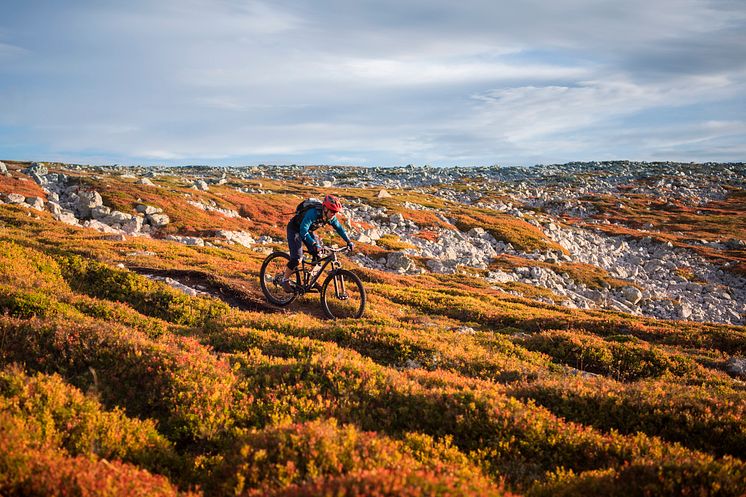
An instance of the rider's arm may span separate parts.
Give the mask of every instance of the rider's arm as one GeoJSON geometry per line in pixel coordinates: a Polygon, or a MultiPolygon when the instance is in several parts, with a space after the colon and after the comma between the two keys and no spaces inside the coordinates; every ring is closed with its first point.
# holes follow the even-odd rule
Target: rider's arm
{"type": "Polygon", "coordinates": [[[333,226],[336,231],[343,240],[347,243],[351,242],[343,226],[335,216],[329,220],[329,224],[333,226]]]}
{"type": "Polygon", "coordinates": [[[315,238],[309,231],[312,224],[318,217],[318,210],[312,208],[307,211],[302,220],[300,224],[299,231],[302,240],[312,246],[316,246],[317,242],[315,238]]]}

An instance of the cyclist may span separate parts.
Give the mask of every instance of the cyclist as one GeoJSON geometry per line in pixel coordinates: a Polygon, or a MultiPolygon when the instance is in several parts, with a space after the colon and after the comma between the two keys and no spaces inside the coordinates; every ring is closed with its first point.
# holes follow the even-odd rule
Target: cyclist
{"type": "Polygon", "coordinates": [[[342,207],[340,199],[328,193],[322,202],[307,200],[301,203],[298,209],[287,225],[287,231],[290,259],[279,283],[288,294],[294,291],[290,281],[290,277],[302,258],[304,243],[314,262],[319,259],[319,243],[313,232],[319,228],[327,224],[331,225],[347,244],[348,249],[352,250],[354,245],[336,216],[342,207]]]}

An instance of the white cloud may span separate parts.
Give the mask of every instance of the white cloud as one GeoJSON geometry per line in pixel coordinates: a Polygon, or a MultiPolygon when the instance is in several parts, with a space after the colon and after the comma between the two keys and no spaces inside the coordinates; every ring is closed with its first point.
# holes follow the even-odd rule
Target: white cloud
{"type": "Polygon", "coordinates": [[[0,60],[11,60],[29,53],[27,50],[19,46],[14,45],[0,42],[0,60]]]}
{"type": "Polygon", "coordinates": [[[358,80],[363,84],[390,86],[426,85],[508,81],[521,79],[544,80],[577,78],[587,76],[588,71],[583,68],[555,66],[547,64],[527,64],[523,63],[509,64],[497,62],[487,62],[423,60],[360,59],[341,61],[342,77],[358,80]]]}
{"type": "Polygon", "coordinates": [[[693,132],[713,138],[701,142],[727,150],[727,140],[746,142],[727,122],[739,120],[723,101],[742,105],[746,89],[743,49],[746,4],[717,0],[632,0],[628,2],[577,0],[511,2],[472,0],[455,4],[449,0],[382,0],[372,3],[337,0],[267,2],[239,0],[135,0],[127,4],[71,1],[63,7],[48,5],[44,16],[30,7],[0,26],[0,61],[26,47],[22,56],[0,66],[0,125],[11,126],[30,143],[68,156],[76,150],[171,161],[266,156],[308,157],[308,162],[356,161],[373,163],[456,161],[478,163],[531,161],[617,150],[621,154],[655,149],[646,137],[659,137],[661,149],[691,148],[693,132]],[[658,110],[719,103],[723,111],[689,121],[693,129],[658,122],[644,134],[634,134],[647,123],[630,123],[632,116],[649,116],[658,110]],[[630,138],[623,149],[615,137],[626,130],[614,126],[629,126],[630,138]],[[683,136],[679,143],[663,127],[683,136]]]}
{"type": "Polygon", "coordinates": [[[529,146],[532,141],[553,134],[562,132],[566,133],[581,130],[594,124],[637,113],[643,110],[684,105],[693,102],[702,102],[727,98],[729,93],[735,93],[740,89],[731,85],[726,77],[691,77],[677,81],[675,86],[669,85],[642,84],[631,82],[620,75],[602,80],[584,81],[575,86],[548,86],[542,87],[530,86],[493,90],[474,97],[480,103],[474,123],[475,127],[514,143],[529,146]]]}

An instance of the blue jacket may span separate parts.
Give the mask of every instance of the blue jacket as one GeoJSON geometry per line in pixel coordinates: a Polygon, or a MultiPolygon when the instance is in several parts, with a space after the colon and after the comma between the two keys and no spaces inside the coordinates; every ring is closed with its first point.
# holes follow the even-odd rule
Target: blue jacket
{"type": "Polygon", "coordinates": [[[343,239],[349,244],[350,240],[344,228],[336,217],[336,215],[332,217],[326,222],[323,221],[322,208],[311,208],[306,212],[299,225],[299,232],[302,240],[311,245],[315,245],[316,241],[311,233],[325,224],[330,224],[343,239]]]}

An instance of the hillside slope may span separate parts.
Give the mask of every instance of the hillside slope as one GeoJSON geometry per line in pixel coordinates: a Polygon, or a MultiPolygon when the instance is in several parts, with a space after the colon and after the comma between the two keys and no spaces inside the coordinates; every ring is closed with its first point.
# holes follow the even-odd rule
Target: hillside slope
{"type": "MultiPolygon", "coordinates": [[[[0,475],[2,495],[476,495],[743,495],[746,490],[746,439],[744,238],[743,165],[570,165],[533,171],[449,170],[365,170],[328,168],[176,169],[103,168],[6,162],[7,174],[0,177],[0,475]],[[365,281],[370,303],[363,320],[325,320],[315,293],[281,310],[266,303],[257,284],[260,265],[270,251],[284,248],[284,225],[299,199],[335,191],[346,200],[345,221],[357,241],[357,252],[342,261],[365,281]],[[660,173],[691,167],[697,177],[719,176],[696,192],[660,173]]],[[[336,236],[328,229],[322,233],[330,244],[336,236]]]]}

